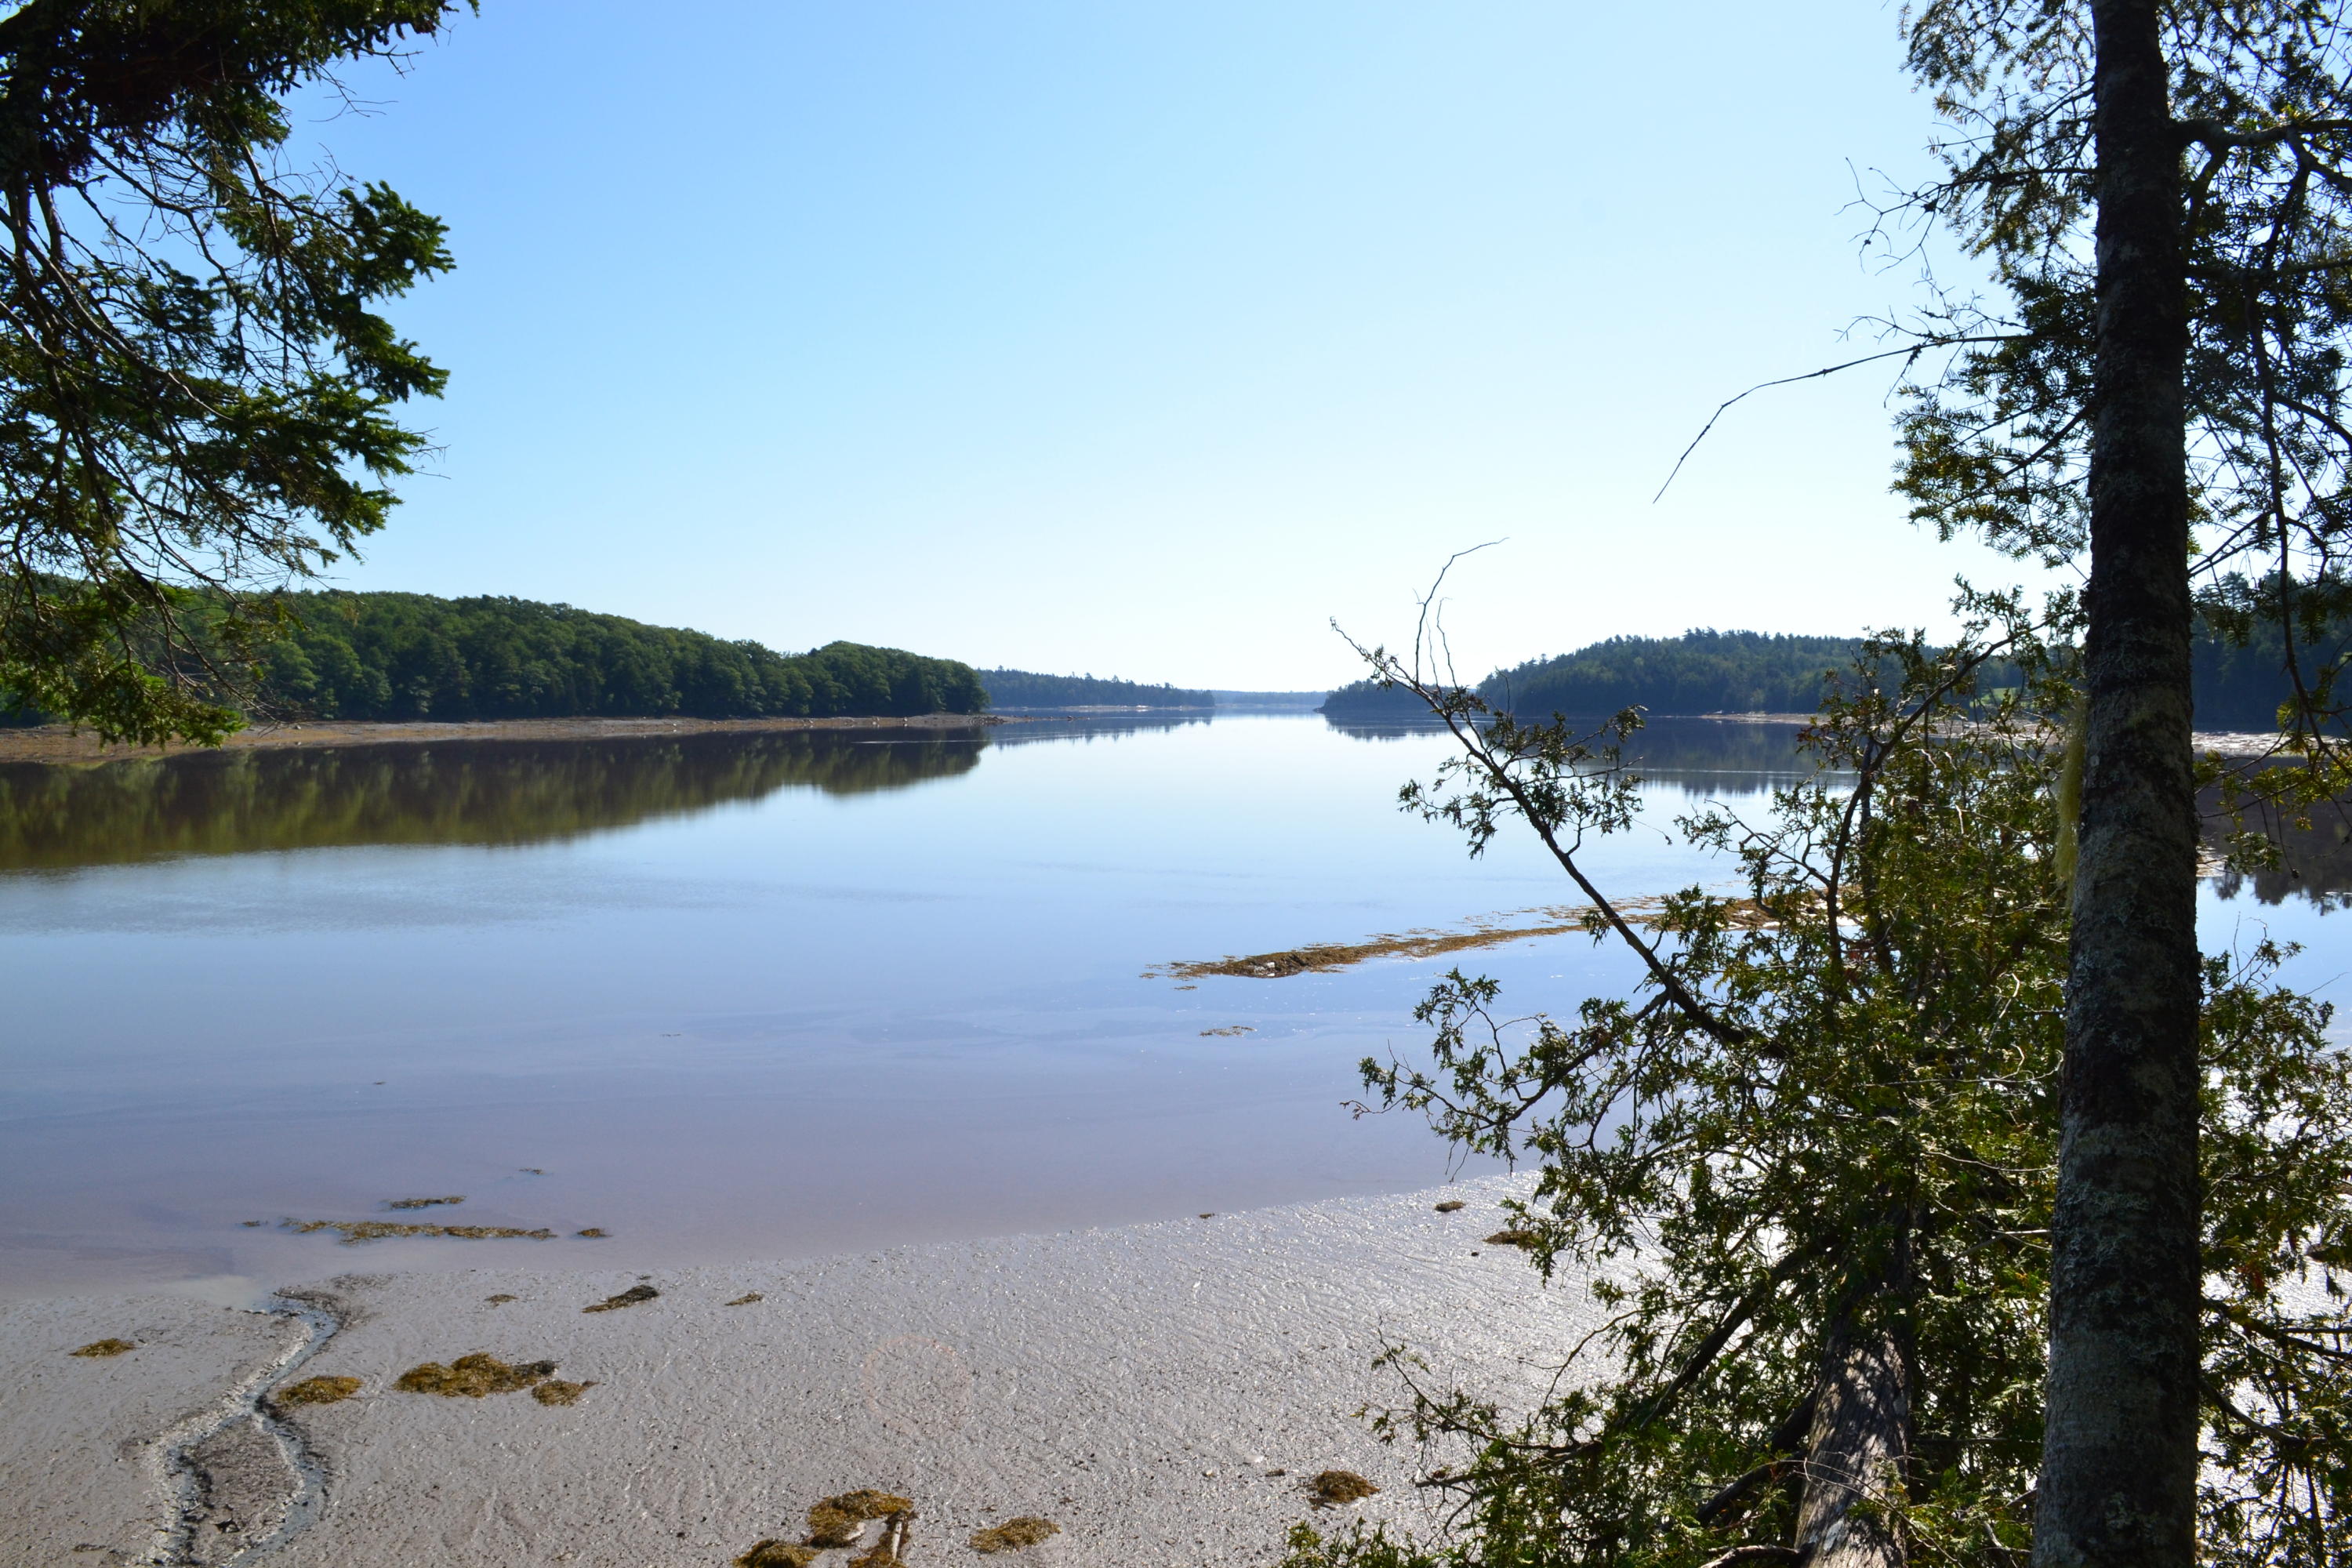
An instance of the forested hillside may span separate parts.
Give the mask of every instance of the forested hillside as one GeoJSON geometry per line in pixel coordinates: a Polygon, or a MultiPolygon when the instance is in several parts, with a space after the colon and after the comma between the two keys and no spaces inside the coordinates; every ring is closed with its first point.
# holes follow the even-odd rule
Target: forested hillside
{"type": "Polygon", "coordinates": [[[556,605],[506,597],[445,599],[415,594],[327,592],[289,595],[300,629],[269,649],[261,701],[273,711],[352,720],[465,720],[543,717],[676,715],[711,718],[979,712],[988,700],[974,670],[961,663],[840,641],[802,655],[556,605]]]}
{"type": "MultiPolygon", "coordinates": [[[[1559,713],[1599,716],[1636,705],[1659,715],[1763,711],[1811,713],[1820,701],[1823,673],[1846,667],[1860,646],[1859,639],[1698,630],[1676,638],[1617,637],[1489,675],[1476,689],[1484,700],[1527,719],[1559,713]]],[[[2276,625],[2252,619],[2244,626],[2246,646],[2235,646],[2210,624],[2200,620],[2193,647],[2196,721],[2200,730],[2265,731],[2275,725],[2278,707],[2293,694],[2276,625]]],[[[1362,721],[1416,718],[1426,710],[1411,693],[1359,681],[1331,692],[1321,710],[1332,718],[1362,721]]],[[[2307,681],[2352,650],[2352,627],[2335,626],[2307,639],[2297,649],[2307,681]]],[[[2334,693],[2337,704],[2352,700],[2352,683],[2334,693]]],[[[1991,685],[2002,684],[2002,672],[1989,671],[1991,685]]]]}
{"type": "Polygon", "coordinates": [[[1155,708],[1213,708],[1216,702],[1212,692],[1090,676],[1059,676],[996,668],[978,672],[992,706],[997,709],[1104,707],[1155,708]]]}
{"type": "MultiPolygon", "coordinates": [[[[1855,638],[1696,630],[1674,638],[1621,637],[1494,673],[1477,685],[1480,696],[1496,706],[1526,716],[1608,713],[1639,705],[1660,714],[1754,711],[1810,712],[1819,704],[1823,673],[1849,663],[1861,643],[1855,638]]],[[[1410,717],[1420,706],[1408,694],[1359,682],[1333,692],[1322,710],[1337,718],[1410,717]]]]}
{"type": "Polygon", "coordinates": [[[1519,714],[1606,713],[1638,704],[1661,713],[1769,711],[1810,713],[1819,704],[1824,673],[1850,663],[1861,643],[1853,637],[1783,636],[1736,631],[1695,630],[1675,638],[1619,637],[1552,658],[1536,660],[1491,675],[1480,687],[1488,700],[1519,714]]]}

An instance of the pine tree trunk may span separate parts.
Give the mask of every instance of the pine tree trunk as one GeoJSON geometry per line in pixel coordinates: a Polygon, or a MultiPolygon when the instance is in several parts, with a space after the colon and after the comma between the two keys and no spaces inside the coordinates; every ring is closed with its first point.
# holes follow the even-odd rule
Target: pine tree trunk
{"type": "Polygon", "coordinates": [[[2194,927],[2196,818],[2191,770],[2188,541],[2183,370],[2188,341],[2181,246],[2183,146],[2170,121],[2158,6],[2151,0],[2094,0],[2097,159],[2097,336],[2090,478],[2092,567],[2086,600],[2087,741],[2074,902],[2054,1237],[2047,1432],[2036,1507],[2036,1568],[2188,1568],[2193,1560],[2199,1360],[2198,957],[2194,927]]]}
{"type": "Polygon", "coordinates": [[[1881,1328],[1854,1331],[1850,1316],[1835,1330],[1826,1351],[1807,1454],[1794,1543],[1803,1568],[1902,1568],[1906,1559],[1899,1533],[1885,1515],[1857,1503],[1885,1504],[1897,1498],[1906,1454],[1909,1411],[1907,1368],[1896,1338],[1881,1328]]]}

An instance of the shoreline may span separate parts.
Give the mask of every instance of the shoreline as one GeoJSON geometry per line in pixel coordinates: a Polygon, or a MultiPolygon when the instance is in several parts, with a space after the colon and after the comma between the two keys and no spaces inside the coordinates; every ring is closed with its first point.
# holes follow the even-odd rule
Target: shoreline
{"type": "Polygon", "coordinates": [[[869,729],[945,731],[974,730],[1034,721],[1016,716],[940,714],[862,717],[726,719],[673,718],[567,718],[436,722],[331,721],[259,726],[232,733],[219,747],[177,744],[157,746],[108,745],[90,733],[58,725],[0,730],[0,763],[100,763],[248,750],[400,743],[440,743],[500,740],[554,741],[654,737],[678,734],[782,732],[869,729]]]}
{"type": "Polygon", "coordinates": [[[1400,1374],[1370,1364],[1385,1344],[1404,1340],[1430,1359],[1424,1380],[1523,1405],[1594,1317],[1588,1294],[1568,1280],[1546,1285],[1517,1249],[1483,1243],[1529,1178],[1504,1174],[1431,1189],[1113,1228],[909,1247],[794,1262],[751,1262],[656,1271],[480,1269],[406,1275],[356,1272],[279,1289],[278,1314],[155,1292],[22,1301],[0,1310],[0,1461],[13,1528],[0,1531],[0,1563],[226,1563],[242,1547],[268,1543],[273,1564],[431,1562],[501,1568],[517,1562],[722,1568],[761,1539],[800,1539],[812,1503],[864,1486],[903,1494],[917,1504],[908,1565],[977,1563],[971,1534],[1024,1515],[1052,1519],[1061,1533],[1003,1560],[1031,1568],[1086,1563],[1267,1564],[1293,1523],[1343,1528],[1356,1517],[1427,1534],[1439,1524],[1433,1500],[1412,1482],[1446,1454],[1379,1444],[1357,1412],[1407,1398],[1400,1374]],[[479,1352],[586,1387],[575,1395],[450,1398],[394,1389],[404,1369],[479,1352]],[[271,1386],[315,1376],[359,1379],[358,1394],[330,1405],[255,1407],[271,1386]],[[1317,1507],[1307,1479],[1332,1468],[1369,1476],[1380,1495],[1341,1509],[1317,1507]],[[72,1349],[112,1336],[138,1348],[112,1357],[75,1359],[72,1349]],[[586,1310],[630,1292],[625,1310],[586,1310]]]}

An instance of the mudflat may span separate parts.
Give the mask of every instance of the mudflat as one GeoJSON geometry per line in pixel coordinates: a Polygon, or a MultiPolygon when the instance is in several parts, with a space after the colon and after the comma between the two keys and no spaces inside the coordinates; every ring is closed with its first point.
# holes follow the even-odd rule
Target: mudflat
{"type": "Polygon", "coordinates": [[[720,1568],[768,1541],[768,1560],[845,1563],[887,1536],[905,1564],[1268,1564],[1292,1524],[1376,1520],[1425,1533],[1442,1528],[1436,1494],[1413,1483],[1455,1454],[1379,1444],[1357,1411],[1406,1399],[1402,1374],[1371,1364],[1385,1343],[1407,1342],[1428,1362],[1419,1379],[1524,1406],[1593,1319],[1590,1295],[1574,1280],[1543,1281],[1518,1251],[1485,1241],[1527,1179],[1502,1175],[1435,1189],[1108,1229],[915,1247],[823,1259],[665,1271],[348,1273],[282,1291],[279,1314],[170,1294],[27,1301],[0,1310],[0,1563],[562,1563],[720,1568]],[[73,1350],[110,1337],[134,1350],[77,1359],[73,1350]],[[813,1535],[857,1544],[797,1552],[813,1535]]]}
{"type": "MultiPolygon", "coordinates": [[[[930,714],[899,717],[773,718],[716,720],[688,718],[573,718],[443,722],[373,722],[330,721],[255,726],[229,736],[219,750],[234,750],[503,740],[584,740],[693,733],[903,729],[930,731],[969,730],[1023,721],[1001,715],[930,714]]],[[[54,725],[0,730],[0,762],[90,763],[166,756],[216,749],[184,745],[144,746],[107,744],[89,732],[54,725]]]]}

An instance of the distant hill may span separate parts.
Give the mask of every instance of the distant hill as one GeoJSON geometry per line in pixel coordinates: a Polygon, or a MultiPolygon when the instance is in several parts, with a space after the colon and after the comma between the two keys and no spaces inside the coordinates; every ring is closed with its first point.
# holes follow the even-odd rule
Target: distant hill
{"type": "Polygon", "coordinates": [[[841,641],[799,655],[782,654],[751,640],[732,641],[557,605],[508,597],[446,599],[417,594],[323,592],[288,595],[300,626],[290,638],[268,647],[260,700],[278,713],[365,721],[676,715],[709,718],[977,713],[988,698],[970,665],[841,641]]]}
{"type": "Polygon", "coordinates": [[[1403,689],[1383,687],[1369,679],[1352,682],[1328,693],[1318,710],[1331,719],[1369,721],[1412,719],[1428,716],[1428,707],[1417,697],[1403,689]]]}
{"type": "MultiPolygon", "coordinates": [[[[1489,704],[1530,719],[1551,714],[1601,715],[1636,705],[1664,715],[1758,711],[1812,713],[1821,700],[1824,673],[1850,666],[1861,646],[1858,638],[1695,630],[1675,638],[1620,637],[1496,672],[1479,683],[1476,690],[1489,704]]],[[[2246,647],[2235,647],[2200,621],[2192,647],[2196,722],[2201,730],[2268,731],[2292,689],[2284,671],[2284,646],[2274,626],[2255,624],[2246,647]]],[[[1330,692],[1320,710],[1332,719],[1372,722],[1420,717],[1426,708],[1409,693],[1359,681],[1330,692]]],[[[2352,625],[2305,640],[2305,668],[2315,672],[2352,654],[2352,625]]],[[[1995,686],[2016,678],[1998,665],[1986,672],[1995,686]]]]}
{"type": "MultiPolygon", "coordinates": [[[[1858,638],[1695,630],[1675,638],[1619,637],[1491,674],[1475,688],[1482,698],[1497,708],[1533,719],[1553,712],[1598,716],[1637,705],[1661,715],[1750,711],[1811,712],[1819,704],[1825,673],[1849,663],[1862,646],[1858,638]]],[[[1411,693],[1360,681],[1331,692],[1321,710],[1328,717],[1363,721],[1415,717],[1426,710],[1411,693]]]]}
{"type": "Polygon", "coordinates": [[[996,668],[977,672],[992,706],[999,710],[1090,708],[1210,709],[1218,705],[1213,692],[1085,675],[1058,676],[996,668]]]}
{"type": "Polygon", "coordinates": [[[1603,714],[1638,704],[1660,714],[1765,711],[1811,713],[1821,700],[1824,675],[1850,663],[1862,647],[1860,638],[1774,635],[1738,631],[1694,630],[1674,638],[1618,637],[1568,653],[1496,672],[1481,684],[1480,694],[1495,705],[1528,717],[1551,713],[1603,714]]]}

